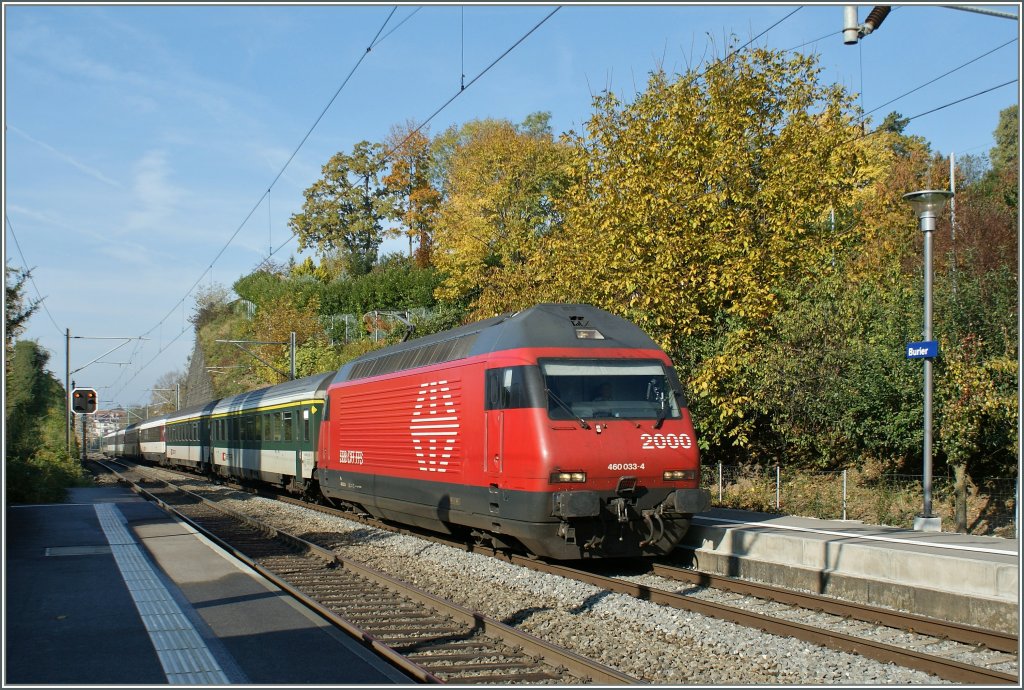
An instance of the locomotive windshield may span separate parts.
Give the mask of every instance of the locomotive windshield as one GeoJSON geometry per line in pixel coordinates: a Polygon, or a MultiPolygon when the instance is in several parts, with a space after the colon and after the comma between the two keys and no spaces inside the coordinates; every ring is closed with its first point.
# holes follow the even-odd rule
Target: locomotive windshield
{"type": "Polygon", "coordinates": [[[674,379],[663,364],[657,361],[610,360],[555,360],[541,361],[540,366],[548,394],[548,409],[550,419],[591,419],[608,418],[651,419],[680,418],[680,408],[672,383],[674,379]]]}

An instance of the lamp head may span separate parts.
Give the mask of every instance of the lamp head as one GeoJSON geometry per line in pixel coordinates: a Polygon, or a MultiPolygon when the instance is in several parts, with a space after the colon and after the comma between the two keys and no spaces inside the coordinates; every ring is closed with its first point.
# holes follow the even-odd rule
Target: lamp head
{"type": "Polygon", "coordinates": [[[913,207],[919,219],[925,216],[935,217],[942,210],[945,205],[946,201],[954,195],[953,191],[943,190],[922,190],[903,195],[903,199],[909,202],[913,207]]]}

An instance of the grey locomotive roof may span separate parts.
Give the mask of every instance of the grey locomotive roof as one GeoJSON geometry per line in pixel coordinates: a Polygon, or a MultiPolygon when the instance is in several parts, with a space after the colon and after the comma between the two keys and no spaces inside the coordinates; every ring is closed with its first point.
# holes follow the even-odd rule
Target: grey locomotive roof
{"type": "Polygon", "coordinates": [[[523,311],[494,317],[455,329],[398,344],[370,353],[348,363],[340,371],[337,381],[353,380],[466,357],[519,348],[585,348],[597,350],[614,348],[659,349],[655,342],[634,324],[597,307],[577,304],[540,304],[523,311]],[[601,332],[603,339],[578,339],[577,327],[595,328],[601,332]]]}
{"type": "Polygon", "coordinates": [[[336,372],[321,373],[299,379],[221,399],[217,403],[211,413],[216,414],[225,412],[252,409],[317,397],[322,397],[328,383],[335,373],[336,372]]]}

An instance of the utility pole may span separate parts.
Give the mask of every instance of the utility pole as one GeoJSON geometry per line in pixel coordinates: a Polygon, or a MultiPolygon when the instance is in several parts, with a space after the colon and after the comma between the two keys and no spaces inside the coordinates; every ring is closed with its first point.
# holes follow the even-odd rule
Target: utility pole
{"type": "Polygon", "coordinates": [[[70,375],[70,329],[66,328],[66,352],[65,389],[66,395],[65,399],[66,415],[66,422],[65,426],[66,432],[66,451],[70,454],[71,413],[71,398],[70,375]]]}

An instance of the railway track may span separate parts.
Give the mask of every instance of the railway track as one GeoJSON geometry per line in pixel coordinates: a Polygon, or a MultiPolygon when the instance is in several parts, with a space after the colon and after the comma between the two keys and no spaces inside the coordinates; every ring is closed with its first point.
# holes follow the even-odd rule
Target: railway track
{"type": "Polygon", "coordinates": [[[420,683],[491,684],[640,684],[640,681],[480,614],[465,609],[324,548],[220,506],[213,501],[162,480],[136,476],[132,467],[127,474],[113,470],[142,494],[183,519],[311,609],[388,660],[420,683]]]}
{"type": "MultiPolygon", "coordinates": [[[[729,621],[782,636],[787,636],[877,660],[923,671],[954,682],[985,684],[1017,684],[1017,639],[1011,636],[879,608],[860,605],[735,579],[699,573],[665,564],[651,564],[649,573],[667,580],[662,588],[642,583],[642,577],[605,575],[597,569],[579,569],[523,557],[502,555],[514,564],[588,583],[607,591],[625,594],[647,601],[729,621]],[[695,597],[696,590],[719,590],[718,602],[695,597]],[[686,593],[676,592],[671,580],[683,582],[687,587],[686,593]]],[[[278,496],[286,502],[353,520],[359,518],[350,513],[278,496]]],[[[493,550],[431,536],[433,540],[492,555],[493,550]]],[[[377,527],[423,536],[420,532],[383,525],[371,520],[361,520],[377,527]]]]}
{"type": "MultiPolygon", "coordinates": [[[[401,531],[479,553],[498,556],[520,566],[585,582],[605,590],[675,608],[729,621],[752,628],[805,641],[926,672],[953,682],[985,684],[1018,684],[1018,636],[911,614],[748,581],[705,573],[663,563],[647,563],[649,572],[659,577],[702,588],[709,588],[734,595],[733,602],[711,601],[613,576],[602,575],[603,563],[591,568],[575,568],[512,554],[498,553],[491,549],[402,528],[401,531]],[[1014,666],[1013,673],[992,666],[1014,666]]],[[[390,529],[396,528],[328,507],[311,504],[286,497],[275,497],[280,500],[390,529]]]]}
{"type": "Polygon", "coordinates": [[[846,619],[913,632],[972,646],[1015,655],[1018,649],[1018,636],[936,619],[905,612],[805,593],[751,581],[696,571],[688,568],[661,563],[650,563],[649,570],[652,574],[697,587],[705,587],[836,616],[846,619]]]}
{"type": "MultiPolygon", "coordinates": [[[[1017,664],[1018,637],[1012,635],[906,613],[743,580],[699,572],[663,563],[648,563],[648,572],[662,578],[701,588],[709,588],[734,595],[735,604],[710,601],[612,576],[602,575],[597,569],[568,567],[523,556],[497,553],[493,550],[403,528],[398,530],[475,552],[498,556],[520,566],[585,582],[605,590],[785,636],[926,672],[953,682],[980,684],[1018,684],[1018,671],[1012,672],[991,667],[1017,664]]],[[[279,496],[279,500],[390,529],[396,528],[334,509],[279,496]]]]}
{"type": "MultiPolygon", "coordinates": [[[[607,590],[664,605],[725,620],[771,633],[786,636],[926,672],[953,682],[977,684],[1018,684],[1018,674],[991,667],[1017,662],[1016,638],[956,624],[819,597],[727,578],[717,579],[717,587],[732,593],[735,598],[731,603],[701,599],[617,577],[604,575],[589,569],[581,569],[515,557],[513,561],[531,569],[577,579],[607,590]],[[941,646],[948,647],[943,653],[922,651],[941,646]],[[993,648],[983,648],[980,639],[993,644],[993,648]],[[928,633],[918,632],[917,626],[927,627],[928,633]]],[[[702,582],[709,576],[667,566],[652,565],[652,570],[669,579],[702,582]]]]}

